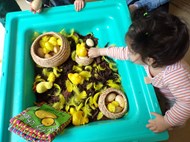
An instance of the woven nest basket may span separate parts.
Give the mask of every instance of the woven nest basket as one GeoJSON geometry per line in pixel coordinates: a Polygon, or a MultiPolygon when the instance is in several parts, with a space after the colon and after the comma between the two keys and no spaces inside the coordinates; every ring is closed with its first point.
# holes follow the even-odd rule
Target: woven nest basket
{"type": "Polygon", "coordinates": [[[105,90],[100,96],[98,102],[98,106],[101,112],[108,118],[112,119],[116,119],[122,117],[124,114],[125,116],[125,114],[127,110],[127,100],[125,94],[124,94],[119,90],[113,88],[109,88],[105,90]],[[118,95],[121,95],[123,98],[125,103],[124,107],[121,112],[115,113],[110,112],[107,108],[106,106],[106,102],[105,100],[108,94],[111,94],[109,93],[114,93],[118,95]]]}
{"type": "Polygon", "coordinates": [[[31,50],[30,50],[32,58],[36,64],[37,64],[43,67],[54,67],[58,66],[62,64],[67,60],[70,55],[71,49],[70,50],[70,45],[67,39],[61,35],[57,33],[53,32],[48,32],[46,33],[45,33],[37,37],[33,42],[31,46],[31,50]],[[40,43],[39,43],[41,39],[44,36],[53,36],[61,39],[62,45],[57,53],[51,57],[47,58],[40,57],[37,53],[38,48],[40,48],[40,43]]]}
{"type": "Polygon", "coordinates": [[[82,57],[84,58],[79,58],[76,54],[75,59],[75,60],[78,64],[86,66],[92,63],[93,62],[93,58],[85,57],[86,58],[82,57]]]}

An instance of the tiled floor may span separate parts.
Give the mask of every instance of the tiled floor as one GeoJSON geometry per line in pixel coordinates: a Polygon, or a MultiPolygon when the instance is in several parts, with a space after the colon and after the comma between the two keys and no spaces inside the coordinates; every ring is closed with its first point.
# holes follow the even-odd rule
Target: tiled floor
{"type": "MultiPolygon", "coordinates": [[[[186,125],[185,127],[181,128],[177,128],[171,131],[169,131],[170,138],[169,139],[169,140],[163,142],[189,142],[190,140],[190,120],[189,120],[186,125]]],[[[25,1],[26,0],[17,0],[18,3],[22,10],[28,10],[30,9],[29,6],[25,1]]]]}

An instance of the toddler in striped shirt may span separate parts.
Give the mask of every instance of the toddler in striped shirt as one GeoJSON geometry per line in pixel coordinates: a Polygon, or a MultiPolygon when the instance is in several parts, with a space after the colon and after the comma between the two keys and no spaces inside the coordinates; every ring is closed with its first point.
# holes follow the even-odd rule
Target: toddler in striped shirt
{"type": "Polygon", "coordinates": [[[189,66],[186,62],[182,60],[189,48],[189,35],[187,27],[179,18],[173,15],[163,12],[157,11],[150,13],[145,12],[141,9],[137,9],[134,13],[133,21],[128,30],[125,37],[126,42],[127,46],[126,47],[90,48],[88,54],[89,57],[94,58],[100,56],[108,56],[116,59],[123,60],[129,60],[135,63],[143,65],[145,69],[147,74],[146,81],[151,84],[161,92],[161,93],[166,99],[169,105],[168,109],[166,111],[163,115],[153,112],[152,113],[156,118],[149,120],[146,126],[148,128],[154,132],[161,132],[169,129],[173,127],[183,125],[190,117],[190,71],[189,66]]]}

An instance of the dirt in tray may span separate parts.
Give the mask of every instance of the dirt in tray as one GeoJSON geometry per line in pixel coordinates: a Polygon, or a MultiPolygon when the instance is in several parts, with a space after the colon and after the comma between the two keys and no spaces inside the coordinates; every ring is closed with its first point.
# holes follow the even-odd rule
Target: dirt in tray
{"type": "MultiPolygon", "coordinates": [[[[69,40],[71,49],[71,54],[67,61],[61,65],[57,67],[50,68],[46,68],[37,66],[35,68],[36,75],[35,80],[33,86],[33,90],[36,96],[36,104],[39,105],[46,103],[50,105],[59,110],[65,111],[69,113],[74,117],[72,121],[73,125],[80,125],[95,121],[104,119],[108,119],[99,111],[98,104],[98,99],[101,92],[108,88],[113,88],[117,89],[122,90],[121,84],[120,77],[117,70],[116,63],[111,59],[107,57],[102,56],[102,57],[95,58],[91,64],[86,66],[78,65],[73,58],[76,50],[76,44],[84,42],[89,38],[93,39],[95,49],[98,44],[98,39],[91,33],[84,36],[76,32],[68,34],[64,32],[59,32],[69,40]],[[50,87],[46,91],[42,93],[38,93],[36,89],[38,84],[44,82],[50,82],[51,79],[50,87]],[[75,84],[68,78],[68,74],[76,74],[83,79],[82,83],[75,84]],[[78,43],[75,42],[77,37],[78,43]]],[[[86,49],[91,48],[85,44],[86,49]]]]}

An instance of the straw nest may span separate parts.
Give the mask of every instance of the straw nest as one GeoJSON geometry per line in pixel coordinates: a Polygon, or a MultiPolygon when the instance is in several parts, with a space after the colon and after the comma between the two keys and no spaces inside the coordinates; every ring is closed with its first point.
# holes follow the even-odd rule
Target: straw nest
{"type": "Polygon", "coordinates": [[[75,59],[75,60],[78,64],[86,66],[92,63],[93,62],[93,58],[85,57],[78,57],[76,54],[75,59]]]}
{"type": "Polygon", "coordinates": [[[100,96],[98,102],[98,106],[100,110],[107,118],[114,119],[122,117],[126,112],[127,110],[127,100],[125,94],[124,94],[119,90],[113,88],[109,88],[105,90],[100,96]],[[123,97],[124,101],[124,109],[123,107],[122,111],[118,112],[111,112],[108,110],[106,104],[107,106],[105,99],[106,101],[106,97],[111,93],[114,93],[118,95],[121,95],[123,97]]]}
{"type": "Polygon", "coordinates": [[[57,33],[53,32],[49,32],[42,34],[36,38],[33,42],[31,46],[31,52],[30,50],[32,58],[34,61],[34,62],[40,66],[45,67],[54,67],[58,66],[62,64],[67,60],[70,55],[71,49],[70,50],[70,45],[67,39],[61,35],[57,33]],[[44,36],[53,36],[57,38],[60,38],[61,40],[61,45],[58,52],[52,56],[48,58],[42,57],[40,57],[37,53],[39,47],[40,49],[40,43],[39,43],[41,39],[44,36]]]}

